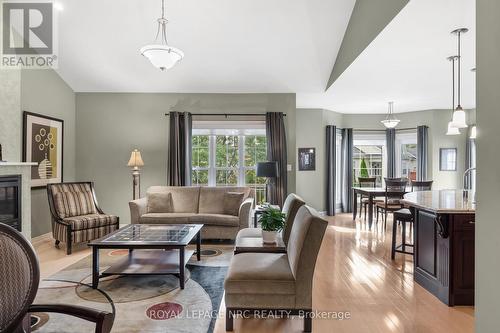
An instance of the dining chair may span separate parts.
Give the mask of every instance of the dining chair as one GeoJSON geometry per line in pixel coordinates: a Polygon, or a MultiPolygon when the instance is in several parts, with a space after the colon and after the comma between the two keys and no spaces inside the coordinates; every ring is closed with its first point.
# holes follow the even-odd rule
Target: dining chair
{"type": "MultiPolygon", "coordinates": [[[[401,253],[413,255],[414,243],[406,243],[406,223],[410,223],[410,230],[413,231],[414,221],[413,215],[409,208],[403,208],[394,212],[393,213],[393,227],[392,234],[391,255],[391,259],[394,260],[396,252],[401,253]],[[401,224],[402,240],[401,244],[397,245],[396,240],[397,225],[401,224]],[[412,251],[407,251],[406,247],[410,247],[412,251]]],[[[431,179],[427,181],[411,181],[411,192],[422,191],[431,191],[433,182],[431,179]]]]}
{"type": "Polygon", "coordinates": [[[377,212],[376,221],[378,225],[378,218],[380,213],[384,214],[383,215],[384,229],[386,228],[387,220],[388,213],[396,211],[404,207],[400,201],[405,193],[405,191],[407,184],[407,180],[397,180],[386,178],[385,181],[385,197],[383,202],[376,203],[377,212]]]}
{"type": "MultiPolygon", "coordinates": [[[[359,187],[366,188],[372,188],[376,187],[376,177],[358,177],[358,179],[359,187]]],[[[364,207],[365,212],[364,215],[364,219],[366,220],[367,211],[367,207],[369,202],[369,199],[365,196],[361,195],[360,198],[360,205],[359,216],[361,219],[362,212],[364,207]]],[[[374,199],[373,203],[384,201],[383,200],[379,199],[374,199]]]]}

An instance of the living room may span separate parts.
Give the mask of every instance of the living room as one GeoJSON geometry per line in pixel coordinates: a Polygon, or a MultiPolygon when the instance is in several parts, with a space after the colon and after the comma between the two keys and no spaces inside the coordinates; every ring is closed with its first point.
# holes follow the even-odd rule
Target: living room
{"type": "Polygon", "coordinates": [[[499,177],[493,168],[498,140],[496,108],[500,66],[496,64],[500,49],[490,38],[500,33],[498,4],[488,1],[325,0],[267,3],[256,1],[202,3],[174,1],[48,1],[30,2],[3,0],[2,5],[2,63],[0,73],[0,267],[0,298],[9,300],[0,305],[0,332],[75,332],[301,332],[359,331],[494,332],[497,322],[494,309],[500,299],[493,278],[498,272],[494,193],[499,177]],[[50,29],[43,26],[50,15],[50,29]]]}

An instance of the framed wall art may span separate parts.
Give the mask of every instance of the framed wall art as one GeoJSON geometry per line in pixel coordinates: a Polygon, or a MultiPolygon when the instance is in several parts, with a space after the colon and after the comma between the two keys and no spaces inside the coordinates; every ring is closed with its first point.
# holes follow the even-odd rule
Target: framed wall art
{"type": "Polygon", "coordinates": [[[298,157],[299,171],[314,171],[315,169],[315,148],[299,148],[298,151],[298,157]]]}
{"type": "Polygon", "coordinates": [[[31,173],[32,178],[31,183],[31,188],[43,187],[50,183],[57,183],[63,181],[63,164],[64,120],[24,111],[23,114],[23,161],[28,162],[36,162],[37,166],[32,166],[31,173]]]}

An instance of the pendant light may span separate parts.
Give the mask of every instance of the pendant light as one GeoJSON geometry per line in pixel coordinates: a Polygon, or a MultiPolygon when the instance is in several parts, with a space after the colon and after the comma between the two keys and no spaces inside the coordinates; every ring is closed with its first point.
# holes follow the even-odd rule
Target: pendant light
{"type": "Polygon", "coordinates": [[[467,128],[468,126],[466,122],[466,115],[461,105],[461,34],[468,32],[468,28],[460,28],[455,30],[450,33],[457,35],[458,43],[458,60],[457,58],[458,65],[457,76],[458,74],[457,95],[457,105],[454,111],[451,126],[457,128],[467,128]]]}
{"type": "Polygon", "coordinates": [[[184,53],[179,49],[168,45],[166,34],[166,25],[168,21],[165,17],[164,0],[162,0],[162,16],[157,20],[158,24],[157,33],[155,39],[154,44],[146,45],[140,49],[140,53],[148,59],[151,63],[154,66],[162,71],[168,70],[184,57],[184,53]],[[160,35],[160,40],[158,44],[158,38],[160,35]]]}
{"type": "Polygon", "coordinates": [[[395,117],[393,113],[393,106],[394,102],[389,102],[388,105],[388,113],[385,120],[382,120],[381,122],[385,127],[390,129],[396,127],[400,121],[400,120],[395,117]]]}
{"type": "MultiPolygon", "coordinates": [[[[476,139],[477,137],[477,126],[475,125],[473,125],[470,132],[470,139],[476,139]]],[[[476,73],[476,68],[472,68],[471,71],[471,72],[476,73]]]]}
{"type": "Polygon", "coordinates": [[[452,66],[452,108],[451,106],[452,114],[452,118],[448,124],[447,132],[446,135],[459,135],[460,133],[459,129],[455,127],[452,126],[453,121],[453,117],[455,105],[455,61],[457,60],[458,56],[451,56],[446,59],[451,62],[452,66]]]}
{"type": "Polygon", "coordinates": [[[476,125],[473,125],[470,132],[470,139],[476,139],[477,137],[477,129],[476,125]]]}

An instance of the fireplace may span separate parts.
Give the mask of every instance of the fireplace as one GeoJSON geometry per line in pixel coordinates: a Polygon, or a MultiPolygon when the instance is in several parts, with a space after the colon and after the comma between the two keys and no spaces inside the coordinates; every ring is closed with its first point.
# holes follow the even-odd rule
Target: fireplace
{"type": "Polygon", "coordinates": [[[20,174],[15,176],[0,176],[0,222],[8,225],[20,231],[22,223],[21,218],[21,178],[20,174]]]}

